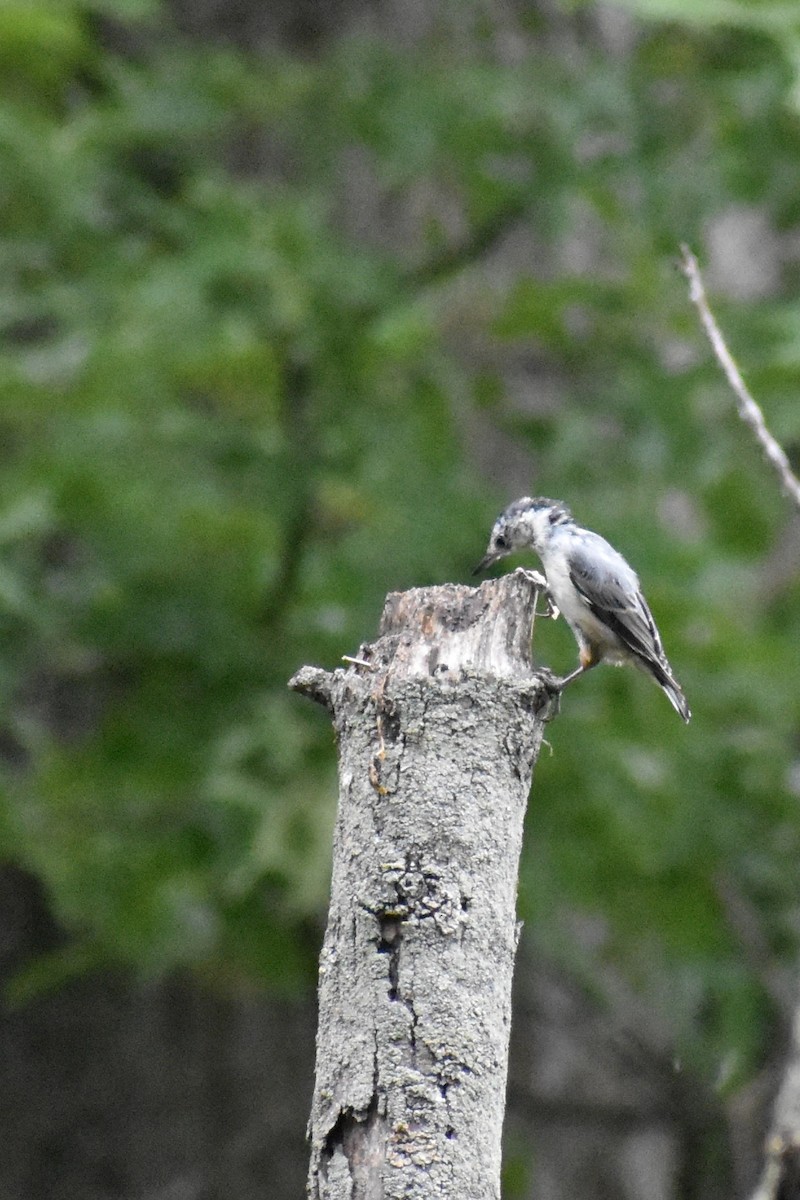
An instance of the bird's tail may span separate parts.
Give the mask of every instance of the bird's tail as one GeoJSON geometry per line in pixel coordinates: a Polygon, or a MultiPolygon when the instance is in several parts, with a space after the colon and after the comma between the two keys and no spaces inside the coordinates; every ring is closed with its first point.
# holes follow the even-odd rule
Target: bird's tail
{"type": "Polygon", "coordinates": [[[655,673],[657,680],[673,706],[687,724],[691,717],[691,712],[682,689],[670,671],[662,668],[655,673]]]}

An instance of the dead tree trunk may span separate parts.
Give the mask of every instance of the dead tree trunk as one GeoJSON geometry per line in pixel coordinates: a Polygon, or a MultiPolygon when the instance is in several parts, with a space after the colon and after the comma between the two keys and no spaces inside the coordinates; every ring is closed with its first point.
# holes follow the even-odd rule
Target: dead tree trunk
{"type": "Polygon", "coordinates": [[[331,674],[306,666],[289,685],[329,707],[338,737],[340,796],[334,843],[331,903],[320,966],[316,1080],[310,1123],[311,1159],[308,1194],[315,1200],[499,1200],[500,1150],[507,1067],[512,972],[518,933],[515,903],[524,811],[545,722],[553,711],[552,676],[531,670],[530,645],[536,593],[522,571],[472,588],[450,585],[388,596],[377,643],[362,647],[354,664],[331,674]]]}

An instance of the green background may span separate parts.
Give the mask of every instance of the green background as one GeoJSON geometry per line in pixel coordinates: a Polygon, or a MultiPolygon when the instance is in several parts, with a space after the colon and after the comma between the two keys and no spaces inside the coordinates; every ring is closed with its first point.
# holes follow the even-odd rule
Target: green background
{"type": "MultiPolygon", "coordinates": [[[[490,5],[443,3],[421,36],[403,41],[350,29],[305,49],[192,37],[156,0],[21,0],[0,5],[0,717],[2,857],[37,877],[68,941],[26,962],[6,983],[7,999],[23,1004],[83,972],[122,967],[150,980],[186,967],[211,984],[299,995],[311,990],[326,898],[335,793],[335,748],[326,718],[285,688],[303,662],[332,667],[374,635],[387,591],[469,578],[497,512],[520,493],[556,495],[635,564],[695,717],[685,728],[658,690],[636,673],[600,669],[571,688],[536,769],[519,900],[528,938],[607,1004],[619,979],[657,1019],[674,1056],[725,1097],[746,1085],[773,1051],[797,954],[800,766],[798,520],[736,411],[696,320],[677,263],[680,241],[698,250],[721,324],[770,425],[792,456],[799,445],[800,12],[791,4],[630,0],[623,8],[523,6],[519,46],[490,5]]],[[[535,656],[558,672],[574,666],[575,648],[567,627],[538,624],[535,656]]]]}

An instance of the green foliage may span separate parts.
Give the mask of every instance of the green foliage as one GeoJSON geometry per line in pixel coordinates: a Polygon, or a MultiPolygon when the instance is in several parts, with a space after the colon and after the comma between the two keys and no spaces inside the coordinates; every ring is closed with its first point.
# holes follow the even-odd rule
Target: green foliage
{"type": "MultiPolygon", "coordinates": [[[[104,956],[158,970],[185,962],[213,972],[243,970],[280,984],[308,971],[312,960],[298,934],[323,905],[329,858],[333,761],[327,724],[284,692],[287,677],[305,658],[332,662],[375,626],[386,587],[435,577],[454,503],[473,513],[463,535],[479,524],[478,507],[468,496],[441,380],[446,365],[422,308],[396,299],[399,271],[384,256],[357,251],[336,235],[317,186],[259,185],[226,172],[222,152],[237,128],[289,103],[258,100],[266,72],[228,53],[177,47],[134,61],[72,38],[70,54],[48,59],[61,94],[6,100],[8,219],[16,235],[5,249],[0,413],[7,455],[2,480],[0,611],[6,655],[0,684],[7,738],[26,770],[6,777],[5,850],[43,876],[58,914],[104,956]],[[428,543],[410,536],[422,490],[441,513],[428,543]],[[364,571],[378,553],[385,569],[364,571]]],[[[28,29],[42,56],[64,30],[45,23],[28,29]]],[[[272,82],[292,97],[297,84],[292,64],[272,64],[272,82]]]]}
{"type": "MultiPolygon", "coordinates": [[[[386,591],[466,576],[512,483],[482,478],[472,455],[479,443],[516,446],[531,465],[524,489],[561,496],[636,562],[696,718],[686,730],[646,679],[602,669],[571,689],[537,772],[521,901],[535,937],[589,981],[597,964],[619,973],[662,1014],[686,1062],[734,1087],[764,1054],[771,1002],[731,912],[747,911],[778,964],[795,954],[798,825],[791,781],[797,734],[798,588],[770,555],[786,519],[783,503],[703,345],[674,262],[680,240],[700,245],[711,222],[728,210],[755,206],[776,237],[796,225],[800,130],[787,105],[793,77],[768,4],[754,33],[719,4],[698,24],[686,5],[660,5],[672,24],[638,27],[627,52],[613,55],[564,14],[572,51],[554,54],[543,16],[531,16],[530,53],[507,64],[479,28],[452,47],[443,5],[440,29],[413,51],[346,39],[311,63],[277,55],[266,60],[182,40],[147,3],[5,5],[0,16],[4,240],[0,276],[0,628],[0,700],[5,758],[0,826],[5,854],[36,872],[76,941],[65,956],[36,965],[17,986],[20,996],[87,964],[117,961],[155,973],[178,965],[290,987],[313,973],[313,926],[324,906],[335,786],[333,741],[326,719],[286,694],[286,678],[304,661],[330,665],[374,635],[386,591]],[[414,231],[352,232],[344,173],[355,156],[377,206],[414,215],[414,231]],[[489,277],[476,270],[519,227],[533,231],[540,252],[489,277]],[[502,372],[508,361],[529,363],[532,394],[510,401],[502,372]],[[136,34],[134,51],[118,48],[97,14],[136,34]],[[576,930],[583,920],[602,932],[588,948],[576,930]]],[[[790,447],[800,440],[796,305],[781,295],[719,313],[776,430],[790,447]]],[[[535,653],[558,671],[575,661],[569,632],[539,623],[535,653]]]]}

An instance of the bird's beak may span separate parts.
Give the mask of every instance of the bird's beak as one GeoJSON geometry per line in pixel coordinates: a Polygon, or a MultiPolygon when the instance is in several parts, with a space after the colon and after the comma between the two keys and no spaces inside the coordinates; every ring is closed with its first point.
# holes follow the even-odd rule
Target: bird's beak
{"type": "Polygon", "coordinates": [[[482,559],[472,571],[472,575],[477,575],[482,573],[499,560],[503,556],[498,554],[489,552],[482,559]]]}

